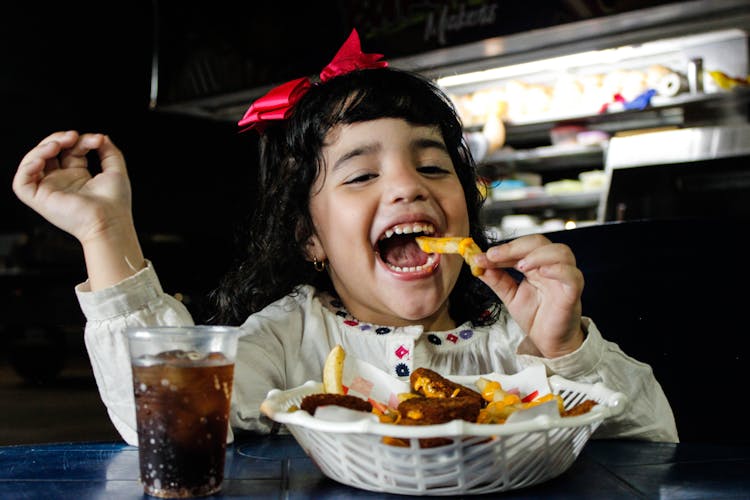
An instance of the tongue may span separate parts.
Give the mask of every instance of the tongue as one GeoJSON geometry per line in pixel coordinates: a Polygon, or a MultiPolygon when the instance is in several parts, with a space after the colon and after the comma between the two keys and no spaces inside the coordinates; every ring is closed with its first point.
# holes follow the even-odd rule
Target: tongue
{"type": "Polygon", "coordinates": [[[400,267],[415,267],[424,264],[427,260],[427,255],[418,246],[415,241],[413,236],[396,235],[380,243],[380,254],[384,261],[392,265],[400,267]]]}

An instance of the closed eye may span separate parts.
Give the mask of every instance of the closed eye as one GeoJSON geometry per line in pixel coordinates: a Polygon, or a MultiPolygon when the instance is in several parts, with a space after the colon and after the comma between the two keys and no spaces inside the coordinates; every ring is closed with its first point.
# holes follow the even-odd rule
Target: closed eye
{"type": "Polygon", "coordinates": [[[433,165],[426,166],[422,166],[417,169],[420,173],[427,174],[446,174],[451,173],[451,170],[439,166],[433,165]]]}
{"type": "Polygon", "coordinates": [[[365,174],[359,175],[344,182],[345,185],[363,183],[377,177],[377,174],[371,173],[367,173],[369,174],[365,174]]]}

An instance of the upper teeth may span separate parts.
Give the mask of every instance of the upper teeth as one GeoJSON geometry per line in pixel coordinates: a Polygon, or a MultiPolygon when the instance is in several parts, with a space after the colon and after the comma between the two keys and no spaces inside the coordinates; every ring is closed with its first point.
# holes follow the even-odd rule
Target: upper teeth
{"type": "Polygon", "coordinates": [[[433,234],[435,231],[433,224],[414,223],[410,224],[398,225],[386,230],[384,234],[381,238],[382,239],[390,238],[394,234],[405,234],[418,233],[433,234]]]}

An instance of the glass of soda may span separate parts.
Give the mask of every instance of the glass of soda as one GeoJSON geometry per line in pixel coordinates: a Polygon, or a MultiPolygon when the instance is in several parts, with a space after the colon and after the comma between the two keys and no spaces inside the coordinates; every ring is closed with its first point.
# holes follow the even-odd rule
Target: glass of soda
{"type": "Polygon", "coordinates": [[[140,477],[146,494],[163,498],[181,498],[211,495],[219,491],[223,483],[226,447],[235,358],[240,329],[236,327],[198,325],[178,327],[145,327],[131,328],[127,330],[133,376],[138,438],[140,477]]]}

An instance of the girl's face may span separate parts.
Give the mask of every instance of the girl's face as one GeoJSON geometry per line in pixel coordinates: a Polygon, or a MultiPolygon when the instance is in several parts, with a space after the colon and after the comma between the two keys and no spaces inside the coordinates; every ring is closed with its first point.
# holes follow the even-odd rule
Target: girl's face
{"type": "Polygon", "coordinates": [[[458,277],[463,261],[458,255],[427,255],[419,250],[414,240],[415,233],[425,233],[437,236],[465,236],[469,234],[469,221],[464,193],[438,128],[411,125],[402,119],[383,118],[367,122],[336,126],[328,135],[323,150],[325,170],[312,187],[310,207],[315,233],[310,242],[309,256],[328,260],[328,271],[339,296],[350,313],[362,322],[395,326],[419,324],[430,330],[445,330],[455,326],[448,314],[448,296],[458,277]]]}

